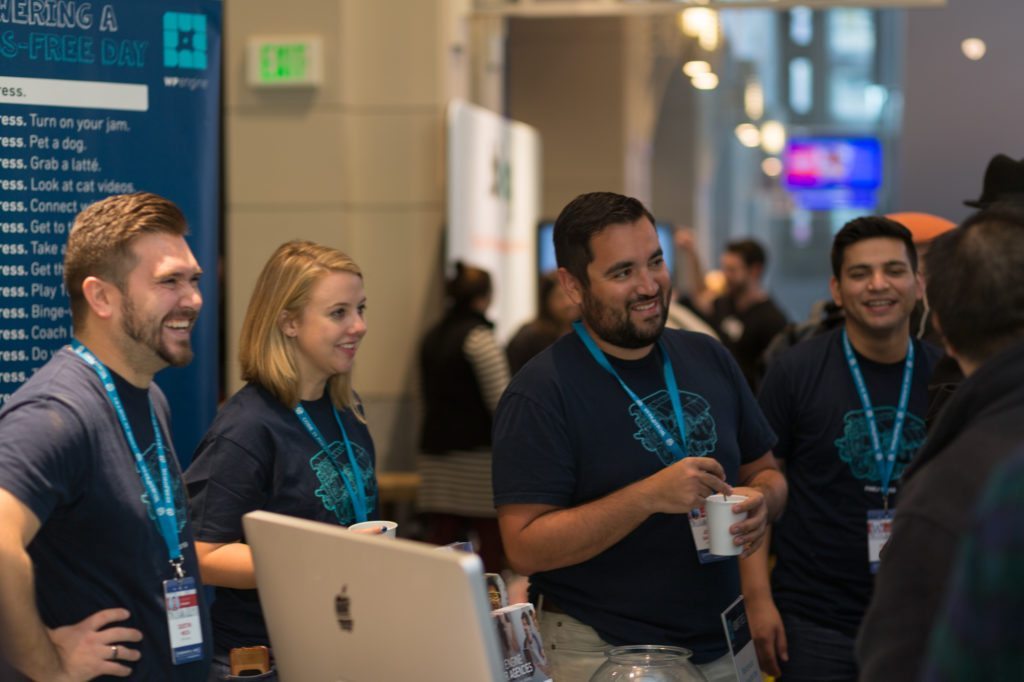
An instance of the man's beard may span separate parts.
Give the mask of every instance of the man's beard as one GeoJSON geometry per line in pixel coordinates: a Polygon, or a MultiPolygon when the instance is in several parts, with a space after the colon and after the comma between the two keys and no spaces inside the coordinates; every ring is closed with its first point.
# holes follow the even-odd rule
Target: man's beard
{"type": "Polygon", "coordinates": [[[660,289],[654,296],[638,298],[627,302],[624,310],[618,310],[601,302],[591,295],[588,289],[584,289],[581,310],[583,318],[596,335],[606,342],[617,347],[633,349],[646,347],[656,342],[664,330],[668,315],[668,295],[660,289]],[[657,299],[661,306],[661,314],[657,324],[649,328],[643,328],[633,323],[630,314],[629,306],[657,299]]]}
{"type": "Polygon", "coordinates": [[[179,314],[170,315],[158,322],[143,320],[137,316],[134,305],[129,296],[125,295],[122,299],[121,311],[122,315],[122,330],[128,338],[150,350],[170,366],[180,367],[188,365],[194,356],[190,343],[190,339],[186,339],[176,351],[163,342],[162,333],[164,322],[170,317],[194,319],[195,311],[183,311],[179,314]]]}

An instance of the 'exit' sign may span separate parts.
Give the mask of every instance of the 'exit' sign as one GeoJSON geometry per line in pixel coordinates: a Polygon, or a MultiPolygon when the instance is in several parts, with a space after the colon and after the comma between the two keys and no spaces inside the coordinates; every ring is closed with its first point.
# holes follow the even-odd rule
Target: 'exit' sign
{"type": "Polygon", "coordinates": [[[321,82],[323,68],[322,45],[321,38],[317,36],[279,36],[277,37],[253,37],[248,39],[247,62],[247,81],[250,86],[259,87],[317,86],[321,82]]]}

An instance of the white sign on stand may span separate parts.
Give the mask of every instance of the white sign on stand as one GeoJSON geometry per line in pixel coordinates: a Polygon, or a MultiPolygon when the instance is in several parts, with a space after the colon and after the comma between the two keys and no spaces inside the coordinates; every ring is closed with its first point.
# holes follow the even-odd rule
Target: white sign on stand
{"type": "Polygon", "coordinates": [[[495,322],[495,333],[500,343],[506,342],[522,324],[531,320],[536,314],[537,279],[536,264],[536,237],[540,208],[540,137],[536,129],[475,105],[456,100],[449,104],[447,118],[447,207],[448,211],[446,265],[450,267],[456,260],[489,271],[494,285],[494,297],[487,316],[495,322]]]}
{"type": "Polygon", "coordinates": [[[737,676],[738,682],[762,682],[762,674],[758,664],[755,646],[752,638],[743,600],[742,594],[721,615],[722,622],[737,676]]]}

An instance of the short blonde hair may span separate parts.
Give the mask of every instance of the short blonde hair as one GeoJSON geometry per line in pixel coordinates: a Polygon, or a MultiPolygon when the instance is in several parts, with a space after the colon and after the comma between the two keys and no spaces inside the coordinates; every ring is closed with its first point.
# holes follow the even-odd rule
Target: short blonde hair
{"type": "Polygon", "coordinates": [[[88,306],[83,291],[83,283],[86,278],[94,276],[112,283],[123,291],[127,276],[136,265],[136,258],[130,247],[138,237],[148,234],[167,234],[184,237],[188,232],[186,220],[180,209],[172,202],[155,194],[141,192],[110,196],[83,209],[76,217],[67,242],[64,263],[65,286],[70,300],[73,324],[76,330],[81,329],[88,306]]]}
{"type": "MultiPolygon", "coordinates": [[[[300,401],[295,347],[281,329],[282,313],[287,317],[299,317],[309,302],[313,287],[326,274],[338,272],[350,273],[362,278],[361,270],[349,256],[337,249],[307,241],[296,240],[282,244],[268,260],[258,278],[242,325],[239,357],[243,379],[261,385],[289,408],[295,408],[300,401]]],[[[349,375],[335,375],[328,380],[328,390],[333,404],[339,408],[354,408],[356,404],[349,375]]],[[[353,409],[357,417],[362,419],[360,411],[353,409]]]]}

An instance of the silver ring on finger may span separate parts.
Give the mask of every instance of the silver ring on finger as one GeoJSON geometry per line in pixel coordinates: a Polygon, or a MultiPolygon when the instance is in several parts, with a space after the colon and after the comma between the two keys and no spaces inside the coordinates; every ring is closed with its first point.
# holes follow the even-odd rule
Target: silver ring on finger
{"type": "Polygon", "coordinates": [[[110,650],[111,648],[111,655],[110,660],[114,661],[118,660],[119,649],[119,645],[111,645],[110,650]]]}

